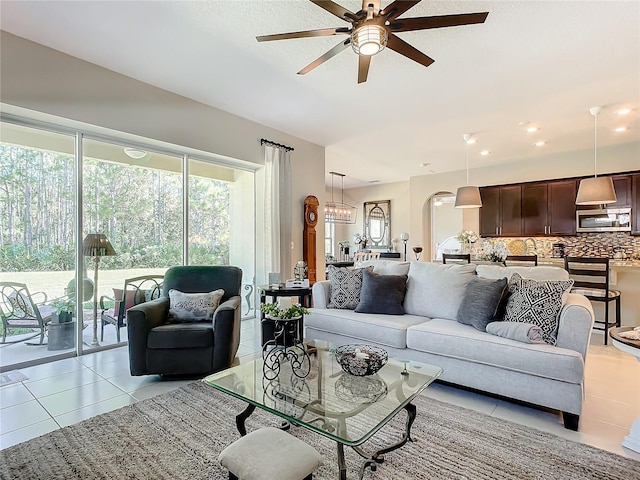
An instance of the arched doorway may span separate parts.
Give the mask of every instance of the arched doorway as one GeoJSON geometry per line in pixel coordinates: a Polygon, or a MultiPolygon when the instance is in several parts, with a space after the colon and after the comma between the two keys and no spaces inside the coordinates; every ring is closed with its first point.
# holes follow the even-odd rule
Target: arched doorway
{"type": "Polygon", "coordinates": [[[425,261],[434,260],[441,260],[441,255],[445,249],[450,251],[461,248],[456,237],[463,228],[463,210],[455,208],[455,194],[447,191],[442,191],[434,194],[425,201],[422,212],[423,238],[425,242],[425,252],[424,257],[425,261]]]}

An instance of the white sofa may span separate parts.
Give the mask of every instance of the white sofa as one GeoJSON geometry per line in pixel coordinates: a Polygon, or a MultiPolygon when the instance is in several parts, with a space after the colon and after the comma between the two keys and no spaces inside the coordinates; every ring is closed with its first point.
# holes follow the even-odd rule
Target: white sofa
{"type": "Polygon", "coordinates": [[[379,261],[371,263],[376,273],[389,274],[408,273],[407,289],[403,304],[406,315],[393,315],[358,313],[352,310],[326,308],[330,298],[330,281],[315,282],[312,290],[314,306],[305,317],[305,338],[326,340],[337,345],[364,342],[380,346],[387,350],[390,356],[436,365],[443,369],[442,381],[557,410],[562,411],[566,428],[577,430],[583,402],[584,368],[587,349],[594,317],[590,302],[582,295],[565,293],[559,319],[556,345],[524,343],[492,335],[456,321],[456,314],[465,293],[466,285],[476,275],[488,278],[508,278],[516,271],[523,277],[538,280],[568,280],[567,271],[557,267],[506,267],[491,265],[445,265],[423,262],[404,263],[379,261]]]}

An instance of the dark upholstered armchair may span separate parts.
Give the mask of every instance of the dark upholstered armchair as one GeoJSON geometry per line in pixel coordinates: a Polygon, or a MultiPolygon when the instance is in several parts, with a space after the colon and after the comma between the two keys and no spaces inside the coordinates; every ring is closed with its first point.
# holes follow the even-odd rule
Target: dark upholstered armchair
{"type": "Polygon", "coordinates": [[[130,368],[131,374],[136,376],[150,374],[203,376],[229,367],[235,357],[240,341],[241,305],[240,293],[242,273],[240,268],[229,266],[181,266],[169,268],[165,274],[161,298],[140,304],[128,310],[127,316],[130,368]],[[202,293],[221,289],[225,292],[213,316],[213,320],[181,322],[169,318],[170,301],[168,292],[173,289],[186,293],[202,293]]]}

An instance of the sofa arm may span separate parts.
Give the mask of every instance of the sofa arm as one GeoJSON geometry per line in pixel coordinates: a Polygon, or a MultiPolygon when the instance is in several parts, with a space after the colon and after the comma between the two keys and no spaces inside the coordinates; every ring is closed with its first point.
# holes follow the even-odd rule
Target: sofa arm
{"type": "Polygon", "coordinates": [[[559,324],[557,336],[557,346],[574,350],[579,352],[585,359],[595,317],[591,303],[585,296],[579,294],[569,293],[566,301],[560,313],[559,324]]]}
{"type": "Polygon", "coordinates": [[[130,370],[132,375],[144,375],[148,372],[146,363],[147,339],[150,330],[166,322],[168,318],[170,301],[169,298],[163,297],[148,302],[142,303],[131,308],[127,312],[127,322],[128,342],[130,365],[130,370]]]}
{"type": "Polygon", "coordinates": [[[312,286],[312,292],[313,308],[326,309],[330,299],[330,283],[327,279],[323,281],[318,281],[312,286]]]}
{"type": "Polygon", "coordinates": [[[228,368],[231,364],[236,355],[240,341],[241,319],[241,296],[234,296],[219,305],[214,313],[213,319],[214,333],[213,366],[213,372],[228,368]]]}

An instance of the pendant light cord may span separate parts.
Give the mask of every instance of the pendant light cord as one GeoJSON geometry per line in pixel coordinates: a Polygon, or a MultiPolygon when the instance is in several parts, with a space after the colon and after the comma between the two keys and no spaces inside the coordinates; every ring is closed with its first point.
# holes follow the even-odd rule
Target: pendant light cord
{"type": "Polygon", "coordinates": [[[594,115],[594,178],[597,178],[597,115],[598,114],[594,115]]]}
{"type": "Polygon", "coordinates": [[[468,145],[467,143],[465,147],[466,153],[466,186],[469,186],[469,164],[468,145]]]}

